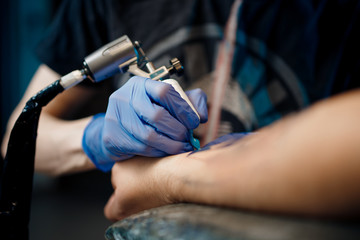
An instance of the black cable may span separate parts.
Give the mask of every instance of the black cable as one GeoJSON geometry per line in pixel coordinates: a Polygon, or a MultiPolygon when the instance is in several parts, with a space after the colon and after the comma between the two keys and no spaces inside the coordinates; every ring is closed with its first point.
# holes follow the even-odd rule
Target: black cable
{"type": "Polygon", "coordinates": [[[34,163],[38,122],[42,107],[47,105],[52,99],[64,90],[60,83],[60,79],[53,83],[39,92],[28,101],[14,125],[10,137],[5,158],[0,164],[0,224],[1,228],[0,235],[0,239],[4,240],[13,239],[28,239],[29,235],[28,226],[30,218],[30,211],[32,188],[33,181],[34,163]]]}

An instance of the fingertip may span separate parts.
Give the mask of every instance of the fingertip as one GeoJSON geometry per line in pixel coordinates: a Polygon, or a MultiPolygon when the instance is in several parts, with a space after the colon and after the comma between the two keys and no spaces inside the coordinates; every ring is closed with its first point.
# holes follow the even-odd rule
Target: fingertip
{"type": "Polygon", "coordinates": [[[198,112],[198,113],[200,117],[200,123],[206,123],[208,120],[208,113],[207,108],[206,106],[203,110],[198,112]]]}
{"type": "Polygon", "coordinates": [[[191,117],[189,115],[189,120],[183,123],[187,125],[186,127],[191,130],[197,128],[199,126],[201,118],[201,115],[199,120],[198,114],[197,116],[194,112],[191,117]]]}
{"type": "Polygon", "coordinates": [[[184,150],[186,150],[183,152],[187,152],[195,150],[194,149],[194,148],[190,143],[186,143],[184,150]]]}
{"type": "Polygon", "coordinates": [[[199,88],[198,88],[187,91],[186,93],[189,99],[192,103],[197,111],[200,117],[200,123],[204,123],[207,122],[208,118],[207,101],[207,96],[204,91],[199,88]]]}

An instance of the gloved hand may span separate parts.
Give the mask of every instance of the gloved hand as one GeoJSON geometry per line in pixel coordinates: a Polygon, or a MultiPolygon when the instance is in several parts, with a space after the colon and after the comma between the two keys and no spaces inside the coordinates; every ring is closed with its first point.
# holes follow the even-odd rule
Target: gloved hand
{"type": "Polygon", "coordinates": [[[110,97],[106,114],[99,114],[95,116],[85,129],[83,137],[83,148],[85,152],[93,162],[97,168],[103,171],[109,171],[112,167],[115,161],[119,161],[127,159],[135,155],[139,155],[153,157],[159,157],[171,154],[176,154],[192,150],[192,147],[189,142],[189,129],[195,129],[199,124],[207,121],[207,115],[206,96],[204,92],[199,89],[191,90],[186,93],[200,116],[200,120],[196,115],[189,105],[180,96],[170,84],[141,77],[136,76],[131,78],[125,85],[113,93],[110,97]]]}

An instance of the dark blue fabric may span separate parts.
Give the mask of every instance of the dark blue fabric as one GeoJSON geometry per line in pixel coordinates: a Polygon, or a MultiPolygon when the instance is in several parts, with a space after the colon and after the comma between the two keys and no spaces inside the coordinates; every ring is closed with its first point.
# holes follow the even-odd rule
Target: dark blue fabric
{"type": "Polygon", "coordinates": [[[214,1],[204,0],[185,0],[179,1],[157,0],[140,1],[126,0],[64,0],[51,26],[37,48],[37,54],[41,61],[45,63],[59,73],[63,75],[74,69],[79,67],[86,56],[98,48],[111,41],[125,34],[133,40],[141,41],[143,49],[146,50],[180,28],[186,26],[195,26],[207,23],[216,23],[222,26],[226,23],[233,0],[218,0],[214,1]]]}
{"type": "Polygon", "coordinates": [[[264,126],[291,112],[299,110],[320,99],[328,97],[334,94],[360,86],[359,71],[360,38],[358,33],[360,29],[360,1],[339,0],[335,1],[320,0],[314,1],[307,0],[289,1],[285,0],[263,1],[250,0],[252,1],[244,1],[238,23],[237,46],[233,67],[233,75],[247,94],[254,108],[258,122],[258,127],[264,126]]]}
{"type": "MultiPolygon", "coordinates": [[[[360,1],[350,0],[336,0],[332,1],[320,0],[244,0],[240,11],[236,41],[236,48],[232,69],[232,78],[236,79],[251,105],[255,116],[250,127],[235,113],[227,108],[222,109],[221,120],[231,124],[231,132],[250,131],[269,124],[290,113],[301,110],[316,101],[340,92],[359,87],[360,52],[358,32],[360,28],[359,14],[360,1]]],[[[164,51],[160,50],[151,56],[154,62],[177,56],[185,66],[185,76],[180,80],[184,88],[201,79],[208,76],[214,71],[217,47],[223,36],[223,29],[228,19],[233,0],[188,0],[178,1],[156,0],[151,1],[109,0],[65,0],[51,28],[39,46],[38,53],[39,58],[57,72],[64,74],[81,66],[84,57],[99,47],[120,36],[127,34],[131,39],[142,41],[145,52],[157,46],[159,41],[168,47],[164,51]],[[178,38],[171,39],[181,30],[190,36],[176,43],[178,38]],[[202,51],[195,54],[191,51],[193,46],[201,46],[202,51]],[[209,35],[203,34],[209,27],[218,27],[218,32],[212,28],[209,35]]]]}

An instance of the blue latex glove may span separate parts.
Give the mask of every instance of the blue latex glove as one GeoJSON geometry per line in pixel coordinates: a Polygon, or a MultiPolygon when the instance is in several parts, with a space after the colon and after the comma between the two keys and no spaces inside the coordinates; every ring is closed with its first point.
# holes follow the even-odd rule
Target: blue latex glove
{"type": "Polygon", "coordinates": [[[93,162],[97,168],[103,171],[109,171],[112,167],[115,161],[120,161],[130,158],[135,155],[139,155],[153,157],[159,157],[171,154],[176,154],[193,150],[189,142],[189,130],[196,128],[199,124],[207,121],[207,115],[206,96],[204,92],[199,89],[191,90],[186,93],[200,116],[200,121],[191,108],[179,95],[170,84],[141,77],[136,76],[131,78],[125,85],[113,93],[110,97],[106,114],[99,114],[95,116],[85,129],[83,137],[83,148],[85,152],[93,162]]]}

